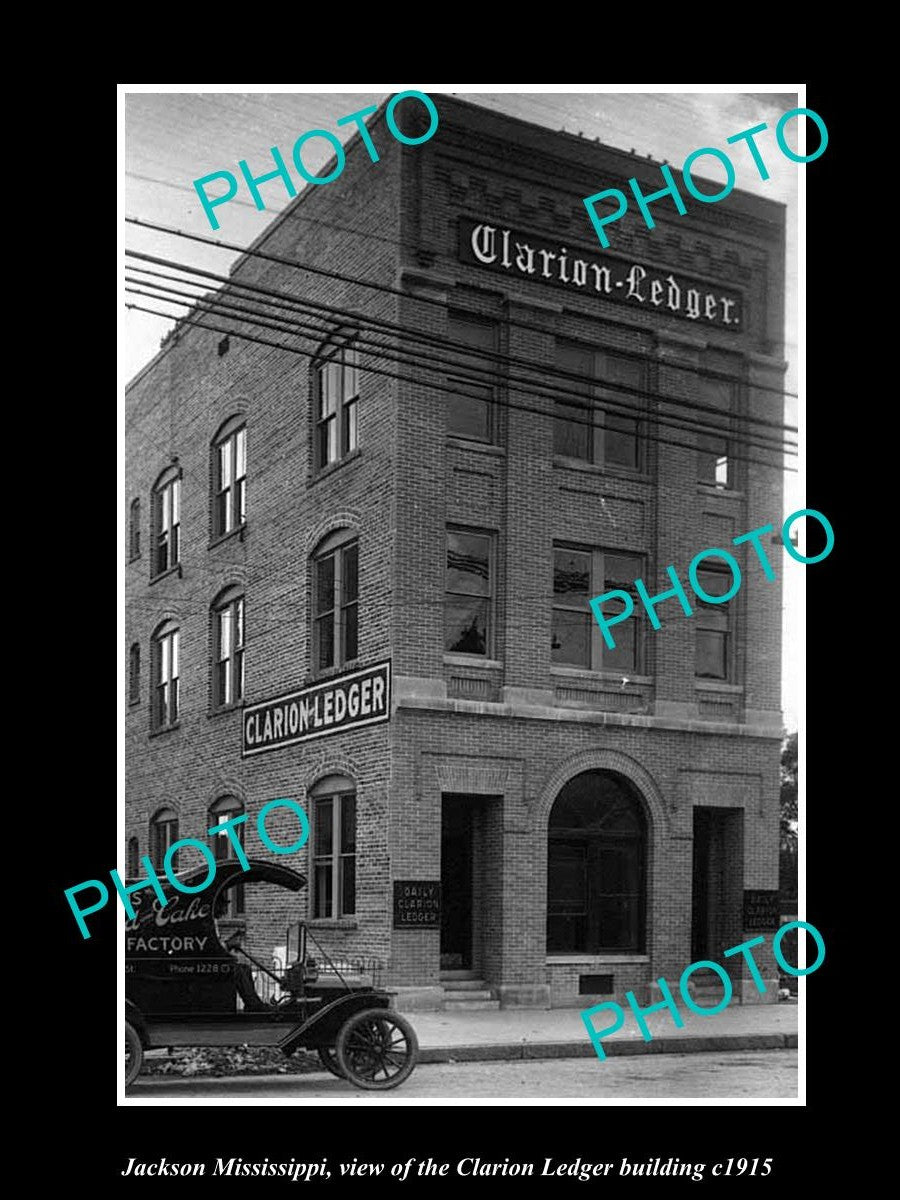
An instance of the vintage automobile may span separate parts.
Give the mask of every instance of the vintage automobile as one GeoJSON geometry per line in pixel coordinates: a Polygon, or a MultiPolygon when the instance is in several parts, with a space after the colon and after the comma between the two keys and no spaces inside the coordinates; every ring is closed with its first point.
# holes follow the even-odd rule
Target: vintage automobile
{"type": "Polygon", "coordinates": [[[301,920],[287,932],[288,960],[283,971],[271,970],[238,945],[239,937],[229,937],[221,916],[227,912],[228,889],[267,882],[297,893],[306,886],[306,877],[285,866],[250,859],[247,871],[236,861],[220,862],[212,885],[201,891],[207,867],[176,876],[182,886],[195,889],[195,895],[176,890],[167,878],[160,883],[169,902],[164,906],[149,887],[131,894],[135,917],[126,922],[126,1088],[138,1077],[147,1048],[244,1045],[279,1048],[287,1056],[300,1049],[315,1051],[325,1069],[363,1089],[391,1089],[407,1080],[419,1056],[417,1038],[408,1020],[390,1008],[392,994],[377,987],[371,961],[335,962],[319,949],[320,961],[308,954],[308,930],[301,920]],[[269,981],[270,1000],[258,995],[257,980],[269,981]]]}

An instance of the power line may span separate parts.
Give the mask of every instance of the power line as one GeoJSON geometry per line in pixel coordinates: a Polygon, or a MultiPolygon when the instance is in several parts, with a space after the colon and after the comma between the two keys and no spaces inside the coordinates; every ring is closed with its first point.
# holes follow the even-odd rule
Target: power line
{"type": "MultiPolygon", "coordinates": [[[[633,406],[611,396],[585,396],[584,389],[595,389],[601,381],[557,366],[545,366],[487,350],[408,331],[390,322],[372,320],[385,328],[373,331],[406,340],[420,341],[431,349],[450,348],[451,352],[469,359],[474,352],[499,364],[500,369],[490,370],[468,362],[461,367],[457,358],[439,354],[427,355],[418,350],[413,365],[420,365],[424,357],[451,369],[457,380],[465,369],[480,372],[477,377],[465,376],[467,380],[476,384],[493,383],[510,384],[534,394],[546,395],[549,390],[578,397],[576,405],[554,396],[559,403],[582,408],[598,405],[608,409],[620,409],[626,417],[635,417],[633,406]],[[521,365],[540,376],[537,382],[517,377],[508,371],[508,364],[521,365]],[[546,376],[558,376],[577,385],[578,390],[553,382],[548,385],[546,376]]],[[[733,422],[754,423],[779,429],[785,428],[776,422],[743,414],[727,412],[710,405],[668,397],[643,387],[617,383],[610,386],[616,390],[642,399],[661,402],[714,417],[716,422],[727,421],[727,425],[707,421],[705,430],[700,419],[678,414],[653,413],[653,419],[662,424],[694,431],[726,433],[735,439],[731,426],[733,422]]],[[[236,299],[247,299],[236,294],[239,290],[260,293],[265,299],[257,301],[271,308],[285,308],[296,316],[296,309],[312,308],[315,319],[326,320],[316,310],[321,308],[327,313],[333,313],[358,328],[367,324],[369,319],[351,311],[302,299],[281,291],[252,284],[229,283],[227,288],[191,299],[227,307],[230,302],[229,293],[236,299]]],[[[131,269],[147,275],[199,289],[202,285],[192,280],[138,266],[131,269]]],[[[129,256],[170,266],[183,273],[193,273],[205,278],[211,273],[180,264],[128,251],[129,256]]],[[[751,436],[741,435],[739,440],[762,449],[782,450],[782,446],[761,432],[751,436]]],[[[354,341],[365,342],[381,350],[385,345],[360,334],[354,336],[354,341]]],[[[789,440],[785,445],[792,448],[797,444],[789,440]]],[[[404,347],[402,354],[412,356],[404,347]]]]}
{"type": "MultiPolygon", "coordinates": [[[[192,233],[135,217],[125,216],[125,222],[131,224],[219,248],[238,252],[243,256],[253,257],[287,266],[329,279],[367,288],[407,300],[431,305],[446,310],[457,307],[447,301],[427,296],[413,296],[410,292],[388,285],[346,275],[253,248],[247,248],[205,235],[192,233]]],[[[508,326],[546,335],[547,327],[507,317],[506,322],[508,326]]],[[[690,373],[733,383],[735,378],[727,373],[706,368],[690,373]]],[[[797,399],[797,394],[765,385],[754,384],[754,389],[797,399]]],[[[639,351],[621,350],[623,355],[641,360],[645,357],[639,351]]],[[[261,237],[269,236],[264,232],[261,237]]]]}
{"type": "MultiPolygon", "coordinates": [[[[311,359],[315,357],[320,341],[316,341],[316,351],[305,351],[279,343],[242,334],[238,331],[195,321],[188,315],[181,319],[187,324],[221,333],[237,336],[311,359]]],[[[293,329],[280,327],[275,321],[280,321],[282,326],[288,323],[282,318],[265,319],[259,316],[243,317],[233,317],[226,311],[223,315],[225,319],[238,320],[283,334],[288,333],[303,340],[314,341],[315,336],[307,334],[299,334],[293,329]]],[[[467,395],[449,388],[444,382],[437,384],[369,365],[366,369],[368,372],[403,381],[446,394],[467,395]]],[[[551,420],[554,415],[538,407],[520,404],[498,398],[490,402],[501,408],[531,413],[551,420]]],[[[639,436],[645,440],[696,451],[696,444],[662,437],[644,431],[639,436]]],[[[188,308],[197,307],[193,303],[183,300],[170,299],[133,288],[126,288],[126,291],[159,301],[188,308]]],[[[729,458],[771,468],[789,470],[781,464],[737,453],[730,453],[729,458]]],[[[567,415],[564,419],[569,423],[581,424],[593,427],[593,419],[567,415]]],[[[171,314],[149,309],[139,305],[125,305],[155,315],[171,318],[171,314]]],[[[215,302],[207,302],[208,309],[215,309],[215,302]]],[[[785,452],[771,448],[771,454],[781,454],[785,452]]],[[[650,415],[647,419],[648,423],[652,423],[654,416],[650,415]]]]}
{"type": "MultiPolygon", "coordinates": [[[[727,426],[669,418],[657,413],[635,412],[634,407],[610,398],[587,398],[567,399],[553,396],[554,403],[588,413],[584,418],[566,413],[564,420],[593,428],[592,410],[596,407],[613,412],[607,427],[618,432],[632,432],[628,428],[616,430],[616,418],[620,416],[627,421],[646,422],[702,435],[712,434],[725,437],[731,445],[737,444],[778,454],[795,455],[793,450],[775,443],[736,434],[727,426]]],[[[297,330],[312,330],[297,335],[320,346],[323,339],[330,332],[304,322],[244,306],[222,298],[196,297],[164,285],[126,278],[126,282],[140,286],[126,287],[126,292],[187,307],[187,300],[204,311],[218,311],[227,318],[247,320],[244,316],[236,317],[231,314],[249,313],[251,322],[260,316],[289,326],[288,333],[297,330]]],[[[373,357],[404,366],[410,366],[439,375],[442,381],[439,390],[445,395],[468,396],[445,380],[446,359],[437,368],[422,360],[428,356],[400,353],[363,337],[354,340],[372,344],[377,349],[370,352],[373,357]]],[[[494,396],[490,402],[515,410],[551,416],[545,410],[494,396]]],[[[545,396],[549,391],[561,390],[555,383],[541,389],[525,386],[519,381],[513,380],[509,382],[515,390],[534,396],[545,396]]],[[[694,449],[691,444],[635,431],[635,435],[672,445],[694,449]]],[[[461,376],[458,367],[453,383],[468,382],[483,386],[482,379],[461,376]]],[[[374,370],[369,364],[361,365],[363,371],[374,370]]],[[[566,388],[569,395],[575,394],[566,388]]]]}

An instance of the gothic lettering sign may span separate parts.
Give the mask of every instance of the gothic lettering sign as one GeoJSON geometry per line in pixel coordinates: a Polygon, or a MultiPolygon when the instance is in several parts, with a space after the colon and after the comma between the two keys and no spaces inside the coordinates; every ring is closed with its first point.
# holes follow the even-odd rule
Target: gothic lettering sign
{"type": "Polygon", "coordinates": [[[394,880],[394,914],[393,925],[394,929],[419,928],[438,928],[440,924],[441,908],[441,882],[435,881],[394,880]]]}
{"type": "Polygon", "coordinates": [[[736,332],[741,329],[743,316],[740,293],[655,267],[647,266],[613,255],[599,255],[571,249],[564,245],[495,224],[461,218],[459,224],[459,256],[462,261],[514,278],[523,278],[630,305],[665,316],[678,316],[699,326],[720,328],[736,332]]]}
{"type": "Polygon", "coordinates": [[[779,894],[778,890],[745,890],[743,894],[743,927],[745,932],[753,932],[777,930],[781,923],[780,917],[779,894]]]}
{"type": "Polygon", "coordinates": [[[243,732],[242,756],[247,757],[331,734],[387,721],[390,715],[390,662],[385,662],[244,708],[242,726],[243,732]]]}

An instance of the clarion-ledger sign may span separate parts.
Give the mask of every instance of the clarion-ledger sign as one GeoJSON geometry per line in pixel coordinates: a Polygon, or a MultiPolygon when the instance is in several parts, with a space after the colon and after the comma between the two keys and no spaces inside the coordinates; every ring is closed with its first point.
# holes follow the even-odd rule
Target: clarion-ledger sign
{"type": "Polygon", "coordinates": [[[741,328],[743,313],[740,293],[652,266],[647,266],[608,254],[603,256],[568,249],[565,245],[492,224],[461,218],[459,222],[459,256],[462,261],[505,274],[592,294],[598,294],[611,301],[616,301],[736,332],[741,328]]]}
{"type": "Polygon", "coordinates": [[[387,721],[390,715],[390,662],[386,661],[246,708],[243,713],[242,757],[250,756],[334,733],[387,721]]]}

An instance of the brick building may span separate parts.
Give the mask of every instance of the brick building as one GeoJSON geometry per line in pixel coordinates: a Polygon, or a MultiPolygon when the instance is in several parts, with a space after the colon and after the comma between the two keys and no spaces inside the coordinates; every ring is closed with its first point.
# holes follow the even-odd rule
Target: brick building
{"type": "MultiPolygon", "coordinates": [[[[505,1005],[583,1005],[633,989],[647,999],[658,975],[676,981],[686,965],[751,936],[778,883],[781,593],[745,546],[734,547],[744,584],[728,604],[661,602],[659,631],[637,609],[607,649],[587,599],[643,578],[651,595],[669,588],[668,563],[683,580],[696,553],[782,517],[780,456],[767,447],[782,420],[784,219],[782,206],[737,192],[718,205],[655,203],[653,231],[632,215],[612,227],[613,250],[601,252],[580,199],[635,175],[647,195],[662,186],[658,163],[439,96],[440,127],[427,143],[405,146],[388,132],[383,104],[367,126],[380,156],[374,164],[357,134],[347,147],[345,171],[327,187],[308,187],[239,260],[214,305],[192,310],[126,391],[129,693],[126,762],[127,869],[240,810],[249,813],[247,848],[262,857],[254,816],[272,797],[294,797],[310,815],[311,841],[287,862],[310,876],[299,913],[251,889],[233,899],[226,919],[245,925],[256,953],[281,953],[287,922],[301,914],[329,952],[378,956],[403,1008],[439,1004],[463,986],[505,1005]]],[[[699,577],[708,595],[723,595],[731,579],[708,560],[699,577]]],[[[759,999],[740,963],[730,958],[738,996],[759,999]]],[[[419,105],[405,100],[397,120],[413,137],[419,105]]],[[[297,836],[288,814],[280,811],[285,844],[297,836]]],[[[191,259],[187,242],[171,258],[191,259]]]]}

